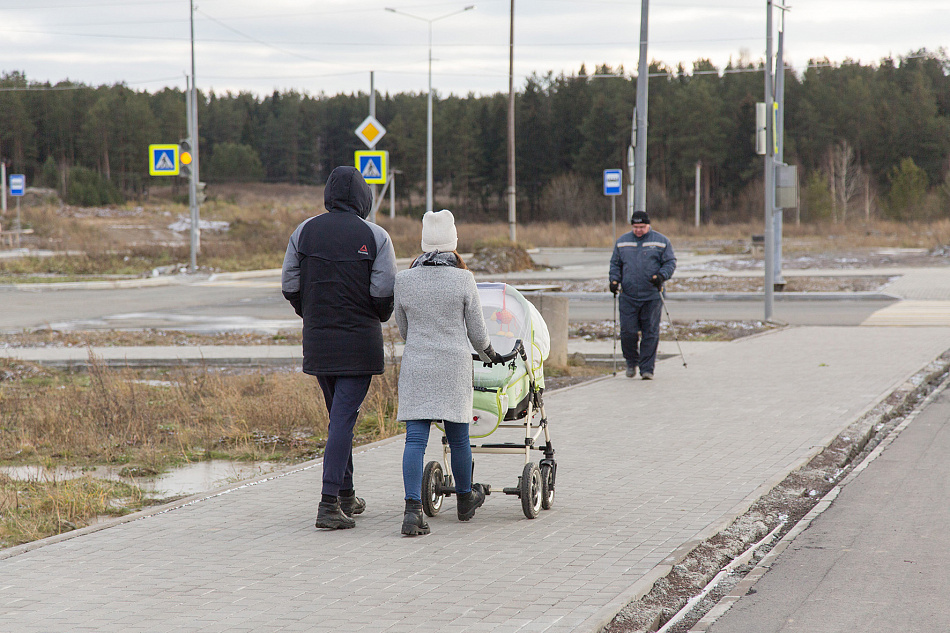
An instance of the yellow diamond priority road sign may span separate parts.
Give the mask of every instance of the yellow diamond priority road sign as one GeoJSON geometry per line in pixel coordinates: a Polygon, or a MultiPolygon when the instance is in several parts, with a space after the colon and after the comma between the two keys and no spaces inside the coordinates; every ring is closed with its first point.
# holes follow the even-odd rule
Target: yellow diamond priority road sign
{"type": "Polygon", "coordinates": [[[368,148],[373,149],[380,139],[386,134],[386,129],[371,114],[361,123],[355,131],[356,135],[361,139],[368,148]]]}

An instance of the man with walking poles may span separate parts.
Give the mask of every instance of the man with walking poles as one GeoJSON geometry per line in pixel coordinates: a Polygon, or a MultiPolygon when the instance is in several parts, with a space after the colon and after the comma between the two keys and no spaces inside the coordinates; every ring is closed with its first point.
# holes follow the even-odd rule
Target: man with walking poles
{"type": "Polygon", "coordinates": [[[651,229],[649,216],[645,211],[637,210],[631,216],[632,230],[619,238],[615,244],[610,262],[609,277],[609,289],[615,296],[619,295],[620,332],[621,348],[626,364],[626,377],[635,377],[638,367],[642,380],[653,380],[662,311],[662,294],[663,283],[672,277],[675,268],[676,260],[670,240],[665,236],[651,229]]]}

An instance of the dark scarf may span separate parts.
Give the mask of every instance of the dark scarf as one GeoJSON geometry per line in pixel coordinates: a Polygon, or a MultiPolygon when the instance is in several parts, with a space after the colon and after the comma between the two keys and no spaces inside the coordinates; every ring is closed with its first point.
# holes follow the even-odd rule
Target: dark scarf
{"type": "Polygon", "coordinates": [[[452,252],[446,252],[432,251],[424,253],[417,258],[410,267],[413,268],[421,265],[428,266],[449,266],[458,267],[458,257],[452,252]]]}

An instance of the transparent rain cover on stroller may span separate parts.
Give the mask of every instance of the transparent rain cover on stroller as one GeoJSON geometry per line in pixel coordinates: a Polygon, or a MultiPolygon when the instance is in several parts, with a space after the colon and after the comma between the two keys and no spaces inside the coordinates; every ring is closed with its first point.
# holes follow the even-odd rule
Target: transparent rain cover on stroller
{"type": "Polygon", "coordinates": [[[470,437],[483,437],[493,432],[504,419],[516,419],[525,407],[532,389],[543,388],[543,363],[550,350],[550,338],[546,324],[537,309],[515,288],[503,283],[478,283],[478,289],[484,318],[493,348],[501,355],[512,351],[517,340],[522,340],[531,372],[519,354],[513,364],[487,366],[479,361],[474,361],[473,380],[475,390],[473,400],[473,418],[470,424],[470,437]]]}

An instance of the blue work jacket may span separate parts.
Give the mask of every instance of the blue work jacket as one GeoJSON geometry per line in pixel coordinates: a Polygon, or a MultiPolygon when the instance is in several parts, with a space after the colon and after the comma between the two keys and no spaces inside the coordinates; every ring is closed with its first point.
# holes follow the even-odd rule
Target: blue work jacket
{"type": "Polygon", "coordinates": [[[652,275],[661,275],[664,281],[672,277],[676,264],[676,260],[670,240],[662,234],[651,229],[638,239],[631,231],[621,236],[615,244],[610,263],[609,277],[610,281],[619,281],[624,295],[636,301],[645,301],[659,298],[659,292],[651,282],[652,275]]]}

